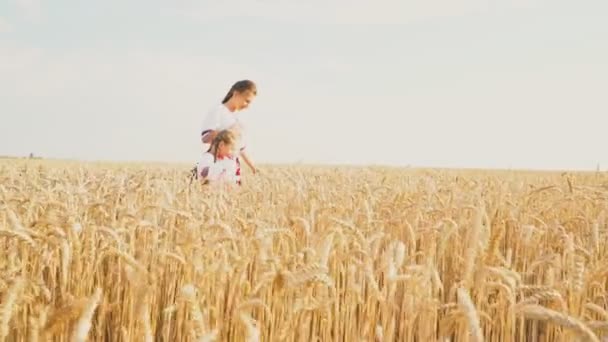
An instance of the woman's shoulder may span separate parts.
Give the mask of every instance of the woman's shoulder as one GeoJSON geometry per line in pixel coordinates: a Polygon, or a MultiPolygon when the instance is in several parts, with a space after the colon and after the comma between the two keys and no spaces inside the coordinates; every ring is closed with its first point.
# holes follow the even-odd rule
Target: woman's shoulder
{"type": "Polygon", "coordinates": [[[205,117],[207,120],[211,118],[215,120],[220,117],[224,115],[224,111],[228,109],[222,104],[217,104],[208,108],[206,112],[205,117]]]}
{"type": "Polygon", "coordinates": [[[224,114],[230,111],[228,109],[225,105],[221,103],[218,104],[215,104],[208,109],[208,113],[220,114],[224,114]]]}

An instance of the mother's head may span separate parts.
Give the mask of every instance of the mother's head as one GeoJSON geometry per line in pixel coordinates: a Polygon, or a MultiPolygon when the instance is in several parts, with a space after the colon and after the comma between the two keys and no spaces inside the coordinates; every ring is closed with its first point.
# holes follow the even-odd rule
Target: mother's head
{"type": "Polygon", "coordinates": [[[254,82],[250,80],[242,80],[233,84],[229,91],[221,103],[226,105],[230,110],[235,111],[246,109],[250,104],[257,94],[257,88],[254,82]]]}

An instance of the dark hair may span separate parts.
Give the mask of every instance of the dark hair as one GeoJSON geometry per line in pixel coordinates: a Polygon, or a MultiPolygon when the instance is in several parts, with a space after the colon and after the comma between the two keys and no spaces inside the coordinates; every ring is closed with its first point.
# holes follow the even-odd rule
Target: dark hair
{"type": "Polygon", "coordinates": [[[222,102],[222,104],[224,104],[231,98],[235,91],[241,93],[247,91],[252,91],[256,96],[257,94],[257,88],[254,82],[250,80],[242,80],[233,84],[229,91],[225,97],[222,102]]]}

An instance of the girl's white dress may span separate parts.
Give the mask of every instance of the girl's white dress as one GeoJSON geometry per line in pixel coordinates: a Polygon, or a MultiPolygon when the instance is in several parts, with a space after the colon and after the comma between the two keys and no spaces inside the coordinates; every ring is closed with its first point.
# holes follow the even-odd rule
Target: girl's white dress
{"type": "Polygon", "coordinates": [[[214,156],[209,151],[203,154],[201,159],[197,165],[197,173],[199,178],[203,180],[227,182],[230,183],[238,184],[240,179],[239,174],[239,166],[235,157],[227,157],[214,161],[214,156]]]}

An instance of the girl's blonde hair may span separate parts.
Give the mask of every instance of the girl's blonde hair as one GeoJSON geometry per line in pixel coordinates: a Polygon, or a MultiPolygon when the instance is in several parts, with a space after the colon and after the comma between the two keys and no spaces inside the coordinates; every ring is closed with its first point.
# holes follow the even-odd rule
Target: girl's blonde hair
{"type": "Polygon", "coordinates": [[[216,136],[212,142],[209,151],[213,153],[214,159],[214,163],[217,159],[217,157],[219,144],[223,142],[225,144],[234,146],[237,140],[235,133],[229,130],[221,130],[216,136]]]}

